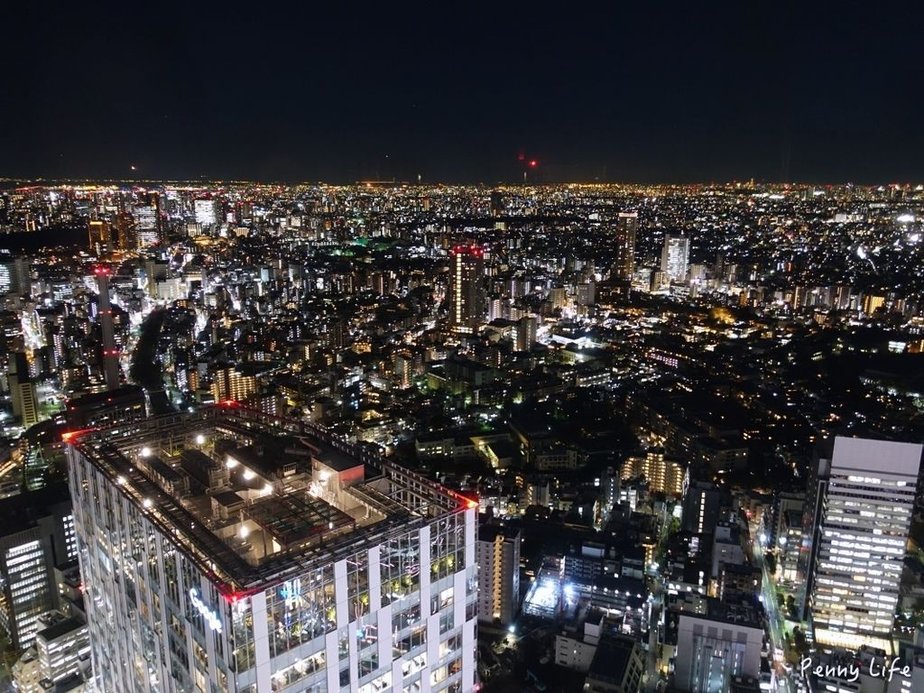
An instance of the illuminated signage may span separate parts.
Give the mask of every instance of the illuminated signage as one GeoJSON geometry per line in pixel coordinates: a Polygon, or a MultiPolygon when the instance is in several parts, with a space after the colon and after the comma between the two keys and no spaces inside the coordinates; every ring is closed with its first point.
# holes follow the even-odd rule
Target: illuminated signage
{"type": "Polygon", "coordinates": [[[290,606],[289,602],[294,602],[298,600],[301,594],[301,580],[297,578],[293,580],[285,582],[279,589],[279,596],[290,606]]]}
{"type": "Polygon", "coordinates": [[[222,630],[222,625],[217,612],[211,609],[202,601],[196,588],[189,588],[189,596],[193,605],[206,622],[210,629],[220,633],[222,630]]]}

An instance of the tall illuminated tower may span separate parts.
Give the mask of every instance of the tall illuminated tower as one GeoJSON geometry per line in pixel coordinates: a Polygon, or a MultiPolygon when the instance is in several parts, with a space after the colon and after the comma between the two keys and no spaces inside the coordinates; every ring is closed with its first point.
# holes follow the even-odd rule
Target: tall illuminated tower
{"type": "Polygon", "coordinates": [[[638,212],[623,212],[618,215],[616,228],[615,245],[616,254],[612,273],[615,278],[623,280],[631,280],[635,267],[635,246],[638,223],[638,212]]]}
{"type": "Polygon", "coordinates": [[[451,260],[450,293],[450,320],[453,331],[468,333],[474,332],[484,321],[485,301],[483,284],[484,274],[484,251],[480,246],[474,245],[468,246],[460,245],[454,247],[450,253],[451,260]]]}
{"type": "Polygon", "coordinates": [[[110,270],[106,267],[98,267],[95,271],[98,284],[99,298],[99,310],[103,344],[103,369],[106,386],[108,390],[114,390],[120,386],[119,353],[115,345],[112,315],[109,292],[109,280],[110,270]]]}
{"type": "Polygon", "coordinates": [[[98,254],[105,252],[110,249],[110,228],[108,222],[104,220],[90,220],[88,224],[88,233],[89,249],[98,254]]]}
{"type": "Polygon", "coordinates": [[[815,640],[819,644],[857,649],[864,644],[891,652],[893,621],[899,595],[900,581],[913,510],[923,445],[887,441],[837,437],[835,441],[833,455],[828,465],[826,486],[820,497],[819,519],[815,531],[817,546],[811,595],[811,609],[815,640]]]}

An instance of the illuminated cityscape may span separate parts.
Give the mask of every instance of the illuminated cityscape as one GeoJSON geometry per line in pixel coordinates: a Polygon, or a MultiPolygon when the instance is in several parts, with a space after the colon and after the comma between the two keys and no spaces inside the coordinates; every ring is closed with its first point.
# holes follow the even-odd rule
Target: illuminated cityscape
{"type": "Polygon", "coordinates": [[[12,4],[4,9],[4,106],[0,111],[0,693],[914,693],[924,688],[924,144],[920,33],[924,4],[883,7],[862,3],[615,3],[580,6],[373,3],[177,4],[12,4]]]}
{"type": "MultiPolygon", "coordinates": [[[[35,230],[10,233],[5,300],[5,503],[22,503],[69,478],[72,494],[71,549],[50,551],[44,561],[62,576],[79,570],[77,601],[42,587],[42,605],[18,606],[12,571],[6,621],[22,655],[15,668],[23,690],[39,679],[40,615],[57,612],[84,653],[57,676],[103,690],[191,690],[210,680],[228,691],[429,690],[586,685],[588,690],[799,690],[851,683],[835,669],[803,672],[802,662],[907,662],[914,683],[920,629],[919,476],[924,415],[920,362],[924,355],[923,188],[907,186],[659,186],[579,185],[507,186],[172,184],[62,184],[8,188],[2,196],[5,224],[22,226],[31,214],[35,230]],[[451,535],[455,553],[434,554],[451,535]]],[[[11,534],[8,565],[41,548],[11,534]]],[[[31,567],[46,585],[60,579],[31,567]]]]}

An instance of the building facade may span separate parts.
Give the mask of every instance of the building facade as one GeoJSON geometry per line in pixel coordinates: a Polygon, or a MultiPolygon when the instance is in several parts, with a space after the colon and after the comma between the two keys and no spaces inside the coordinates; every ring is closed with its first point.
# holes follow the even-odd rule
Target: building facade
{"type": "Polygon", "coordinates": [[[475,686],[476,632],[475,505],[361,448],[353,448],[318,429],[226,405],[134,424],[71,440],[68,450],[96,685],[103,690],[124,692],[194,690],[253,693],[350,691],[368,693],[389,690],[462,692],[475,686]],[[185,483],[194,457],[206,487],[185,483]]]}
{"type": "Polygon", "coordinates": [[[52,691],[65,690],[69,691],[84,690],[83,683],[90,678],[89,638],[86,624],[78,617],[66,617],[59,612],[50,612],[41,618],[42,628],[36,635],[34,646],[29,648],[12,668],[17,693],[48,693],[52,691]]]}
{"type": "Polygon", "coordinates": [[[486,310],[483,282],[484,278],[484,250],[479,246],[454,246],[450,252],[450,289],[449,299],[451,328],[458,332],[473,332],[483,323],[486,310]]]}
{"type": "Polygon", "coordinates": [[[677,497],[682,497],[687,483],[687,471],[680,463],[666,459],[662,451],[648,451],[645,456],[635,456],[627,458],[621,469],[621,478],[625,481],[636,478],[643,477],[649,482],[649,491],[663,493],[677,497]]]}
{"type": "Polygon", "coordinates": [[[682,282],[686,280],[688,268],[690,247],[690,238],[682,236],[669,236],[665,236],[661,260],[661,270],[670,281],[682,282]]]}
{"type": "Polygon", "coordinates": [[[32,644],[38,631],[43,628],[41,617],[58,606],[58,592],[55,586],[54,567],[77,558],[77,547],[73,516],[66,486],[62,483],[48,486],[37,491],[22,494],[0,501],[0,624],[6,632],[14,649],[25,649],[32,644]]]}
{"type": "Polygon", "coordinates": [[[759,678],[764,629],[756,607],[741,604],[725,603],[708,597],[704,614],[681,612],[678,620],[674,683],[679,691],[722,691],[729,690],[732,679],[739,676],[759,678]]]}
{"type": "Polygon", "coordinates": [[[478,602],[478,620],[487,623],[511,624],[519,610],[520,598],[520,552],[521,534],[519,530],[497,525],[483,525],[479,528],[476,555],[478,566],[479,595],[478,602]]]}
{"type": "Polygon", "coordinates": [[[620,212],[617,218],[615,240],[615,249],[616,253],[612,275],[619,280],[631,281],[635,270],[635,253],[636,237],[638,226],[638,212],[620,212]]]}
{"type": "Polygon", "coordinates": [[[913,510],[923,445],[918,444],[836,437],[820,511],[815,542],[817,546],[811,596],[811,614],[816,643],[856,650],[865,645],[891,652],[894,615],[898,602],[901,575],[913,510]]]}

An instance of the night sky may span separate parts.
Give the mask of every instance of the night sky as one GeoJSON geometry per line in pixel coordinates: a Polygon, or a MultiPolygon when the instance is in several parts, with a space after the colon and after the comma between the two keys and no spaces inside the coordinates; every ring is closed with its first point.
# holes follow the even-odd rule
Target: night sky
{"type": "Polygon", "coordinates": [[[183,4],[128,2],[97,9],[94,3],[10,3],[1,14],[0,176],[196,178],[345,182],[370,178],[457,182],[520,181],[519,155],[540,161],[536,179],[676,182],[742,180],[870,183],[924,180],[924,4],[765,2],[608,3],[607,12],[581,10],[585,3],[532,3],[513,10],[462,2],[411,6],[405,3],[292,3],[204,4],[191,0],[183,4]]]}

